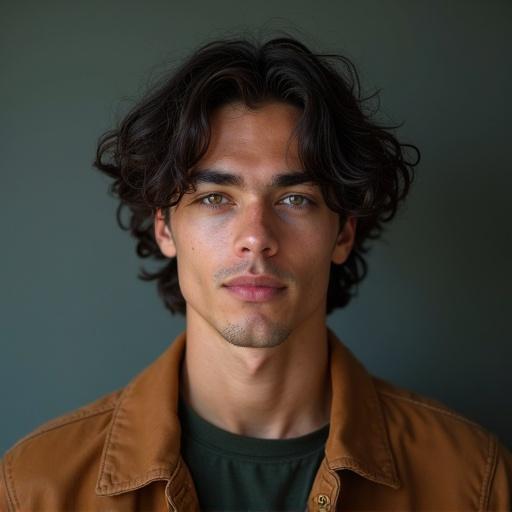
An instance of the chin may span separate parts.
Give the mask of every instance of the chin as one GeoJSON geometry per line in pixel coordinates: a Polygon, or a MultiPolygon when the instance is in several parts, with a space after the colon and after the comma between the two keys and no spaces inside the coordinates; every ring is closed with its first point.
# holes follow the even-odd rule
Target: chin
{"type": "Polygon", "coordinates": [[[222,337],[228,342],[233,345],[242,347],[263,348],[275,347],[283,343],[289,336],[291,332],[291,328],[280,323],[266,321],[260,315],[248,322],[232,322],[228,323],[218,330],[222,337]]]}

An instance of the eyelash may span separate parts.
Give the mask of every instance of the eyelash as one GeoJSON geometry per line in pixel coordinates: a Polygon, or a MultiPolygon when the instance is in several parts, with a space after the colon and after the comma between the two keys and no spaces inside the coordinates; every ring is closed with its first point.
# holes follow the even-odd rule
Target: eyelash
{"type": "MultiPolygon", "coordinates": [[[[204,206],[211,209],[217,209],[222,207],[226,205],[226,203],[219,204],[215,205],[202,202],[209,197],[214,196],[220,196],[224,198],[226,197],[222,194],[218,193],[211,193],[201,197],[197,200],[201,206],[204,206]]],[[[301,194],[290,194],[283,199],[291,197],[299,197],[303,198],[306,202],[306,204],[301,206],[293,205],[287,205],[295,209],[304,209],[315,204],[312,200],[305,196],[301,194]]]]}

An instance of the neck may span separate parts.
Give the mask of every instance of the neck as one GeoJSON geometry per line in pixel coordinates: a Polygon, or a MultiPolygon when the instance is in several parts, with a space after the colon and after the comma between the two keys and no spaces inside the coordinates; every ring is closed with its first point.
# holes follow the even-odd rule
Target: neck
{"type": "Polygon", "coordinates": [[[195,312],[187,312],[187,336],[185,356],[181,375],[183,398],[201,417],[218,427],[233,433],[252,437],[280,439],[301,436],[325,426],[329,421],[331,391],[328,358],[327,330],[325,320],[306,322],[300,329],[295,331],[280,345],[269,348],[249,348],[235,346],[229,343],[209,324],[195,317],[195,312]]]}

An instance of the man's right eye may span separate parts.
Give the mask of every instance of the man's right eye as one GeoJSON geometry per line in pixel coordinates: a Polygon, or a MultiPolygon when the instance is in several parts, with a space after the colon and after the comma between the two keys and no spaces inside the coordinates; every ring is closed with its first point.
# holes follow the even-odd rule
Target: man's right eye
{"type": "Polygon", "coordinates": [[[217,208],[225,204],[226,204],[226,202],[222,202],[224,198],[226,197],[221,194],[217,193],[211,193],[199,199],[200,204],[209,208],[217,208]]]}

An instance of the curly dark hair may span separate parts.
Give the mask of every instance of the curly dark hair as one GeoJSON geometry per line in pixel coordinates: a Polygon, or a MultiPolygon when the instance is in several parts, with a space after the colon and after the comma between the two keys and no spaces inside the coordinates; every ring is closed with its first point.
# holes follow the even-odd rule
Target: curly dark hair
{"type": "Polygon", "coordinates": [[[367,98],[362,97],[358,74],[353,63],[346,56],[314,53],[295,38],[286,36],[260,42],[242,38],[215,40],[200,47],[169,76],[152,87],[115,128],[102,135],[99,139],[94,166],[114,180],[109,192],[120,200],[117,210],[117,223],[137,239],[136,252],[140,257],[166,261],[158,270],[152,272],[141,267],[138,277],[144,281],[157,280],[158,291],[170,312],[186,313],[186,304],[179,286],[176,258],[165,258],[154,238],[154,216],[160,208],[169,224],[169,209],[177,204],[185,193],[194,188],[190,170],[206,152],[211,135],[209,121],[213,109],[234,101],[243,101],[250,109],[269,101],[282,101],[298,107],[303,111],[296,129],[300,160],[305,170],[313,175],[329,207],[340,215],[341,230],[348,216],[357,217],[356,235],[351,253],[343,265],[331,264],[326,313],[346,306],[357,291],[357,286],[367,273],[367,263],[363,255],[370,249],[364,242],[381,236],[384,222],[390,221],[407,194],[414,177],[413,168],[419,163],[420,154],[415,145],[399,143],[390,130],[400,126],[382,126],[373,121],[374,113],[366,110],[367,101],[378,96],[378,91],[367,98]],[[124,206],[130,210],[129,222],[125,226],[121,214],[124,206]],[[417,153],[415,161],[406,160],[406,147],[417,153]]]}

